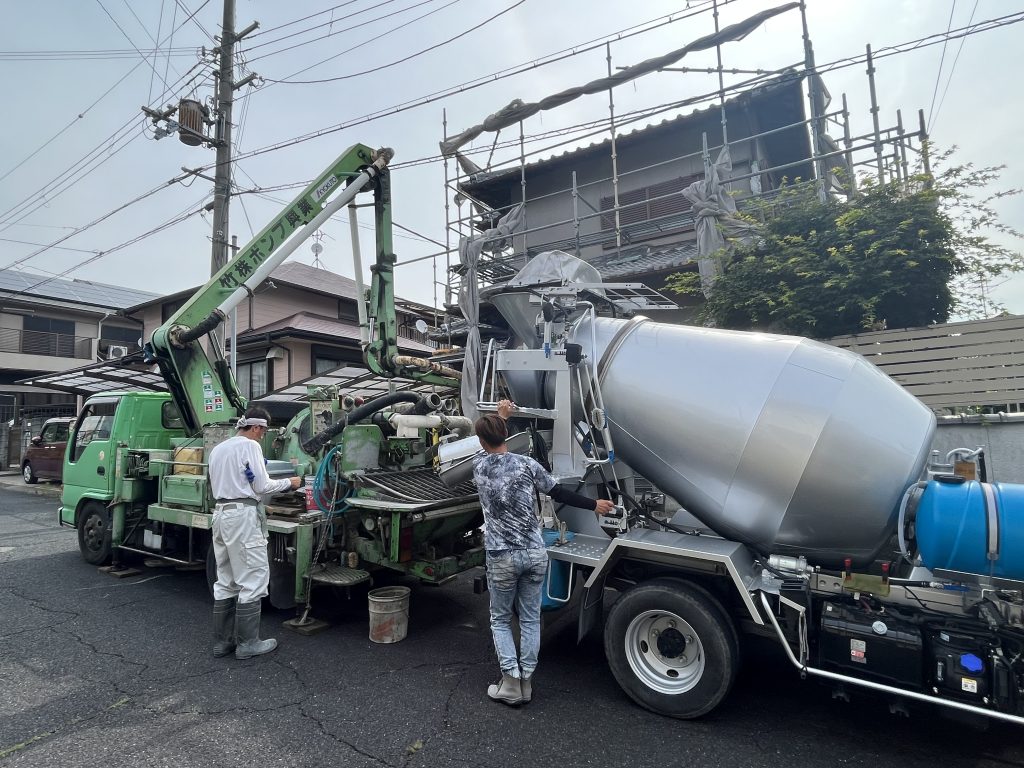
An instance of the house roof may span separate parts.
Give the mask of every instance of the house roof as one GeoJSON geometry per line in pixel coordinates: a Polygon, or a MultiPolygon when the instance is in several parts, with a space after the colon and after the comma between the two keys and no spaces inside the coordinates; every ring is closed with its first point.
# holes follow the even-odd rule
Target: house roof
{"type": "MultiPolygon", "coordinates": [[[[795,71],[790,71],[758,87],[745,91],[726,101],[726,111],[740,109],[757,102],[778,107],[789,106],[803,114],[803,98],[801,87],[803,75],[795,71]]],[[[717,103],[708,107],[639,127],[631,131],[615,134],[617,151],[661,134],[676,132],[680,127],[705,120],[718,120],[721,108],[717,103]]],[[[491,203],[486,193],[509,183],[520,185],[522,170],[518,164],[514,166],[472,174],[469,179],[459,184],[459,188],[484,202],[491,203]]],[[[611,137],[584,146],[566,150],[560,153],[526,163],[527,172],[553,168],[564,163],[577,162],[591,155],[610,153],[611,137]]],[[[809,133],[798,126],[792,133],[799,133],[804,152],[800,157],[811,157],[809,133]]],[[[781,139],[777,136],[767,138],[766,144],[778,144],[781,139]]],[[[797,121],[789,119],[768,127],[780,127],[797,121]]],[[[791,131],[785,131],[781,136],[786,136],[791,131]]]]}
{"type": "Polygon", "coordinates": [[[679,268],[698,259],[697,241],[691,240],[662,246],[640,246],[607,253],[589,259],[588,263],[597,268],[604,279],[659,272],[679,268]]]}
{"type": "MultiPolygon", "coordinates": [[[[276,283],[334,297],[345,298],[355,301],[357,294],[356,281],[342,275],[295,261],[286,261],[271,272],[268,279],[276,283]]],[[[151,298],[145,301],[125,308],[125,313],[133,313],[153,304],[189,296],[197,292],[201,285],[162,296],[148,294],[151,298]]],[[[433,308],[395,296],[396,308],[413,313],[431,313],[433,308]]]]}
{"type": "MultiPolygon", "coordinates": [[[[357,343],[360,337],[358,325],[346,321],[305,312],[300,312],[291,316],[245,332],[239,335],[239,345],[267,335],[278,337],[293,336],[322,337],[333,340],[346,339],[357,343]]],[[[434,352],[433,347],[410,339],[399,337],[399,347],[404,350],[427,352],[434,352]]]]}
{"type": "Polygon", "coordinates": [[[0,298],[13,296],[43,298],[109,309],[123,309],[157,297],[155,293],[81,279],[66,279],[41,275],[9,269],[1,269],[0,274],[0,298]]]}

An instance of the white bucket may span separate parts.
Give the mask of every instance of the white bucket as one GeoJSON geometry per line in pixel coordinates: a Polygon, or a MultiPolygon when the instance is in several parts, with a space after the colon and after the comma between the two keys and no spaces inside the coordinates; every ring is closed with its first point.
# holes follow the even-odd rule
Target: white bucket
{"type": "Polygon", "coordinates": [[[368,593],[369,611],[369,640],[378,643],[395,643],[405,638],[407,633],[410,591],[409,587],[399,586],[374,589],[368,593]]]}

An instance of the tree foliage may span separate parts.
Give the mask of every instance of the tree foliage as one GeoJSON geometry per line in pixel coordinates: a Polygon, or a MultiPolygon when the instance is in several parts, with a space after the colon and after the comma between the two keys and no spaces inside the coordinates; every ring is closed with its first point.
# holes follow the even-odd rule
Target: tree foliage
{"type": "MultiPolygon", "coordinates": [[[[1018,238],[1021,234],[1001,223],[991,206],[994,200],[1019,190],[980,195],[998,179],[1000,169],[957,165],[935,174],[882,185],[864,184],[859,194],[846,201],[833,199],[822,202],[796,187],[783,190],[778,199],[747,212],[765,222],[756,244],[737,249],[702,307],[700,321],[726,328],[757,329],[822,338],[880,328],[910,327],[945,322],[954,314],[969,317],[1000,309],[978,293],[978,283],[1003,274],[1024,270],[1024,256],[989,239],[993,232],[1018,238]]],[[[679,293],[699,294],[699,277],[692,272],[670,276],[667,287],[679,293]]]]}

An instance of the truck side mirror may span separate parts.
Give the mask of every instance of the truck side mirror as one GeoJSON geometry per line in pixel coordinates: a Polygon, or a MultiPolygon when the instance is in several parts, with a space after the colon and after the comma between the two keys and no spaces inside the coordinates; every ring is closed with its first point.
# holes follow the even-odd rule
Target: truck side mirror
{"type": "Polygon", "coordinates": [[[42,436],[40,435],[36,435],[38,436],[33,436],[30,441],[32,445],[40,445],[42,442],[42,436]]]}

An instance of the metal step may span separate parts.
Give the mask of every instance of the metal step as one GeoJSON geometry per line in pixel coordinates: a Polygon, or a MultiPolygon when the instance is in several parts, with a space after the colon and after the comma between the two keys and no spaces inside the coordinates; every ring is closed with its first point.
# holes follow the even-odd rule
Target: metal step
{"type": "Polygon", "coordinates": [[[313,571],[310,576],[312,582],[337,586],[352,586],[369,581],[370,575],[367,571],[360,569],[355,569],[335,564],[326,564],[313,571]]]}
{"type": "Polygon", "coordinates": [[[572,540],[562,545],[553,544],[547,548],[549,559],[576,563],[583,565],[593,566],[600,562],[606,551],[612,542],[612,538],[576,534],[572,540]]]}

